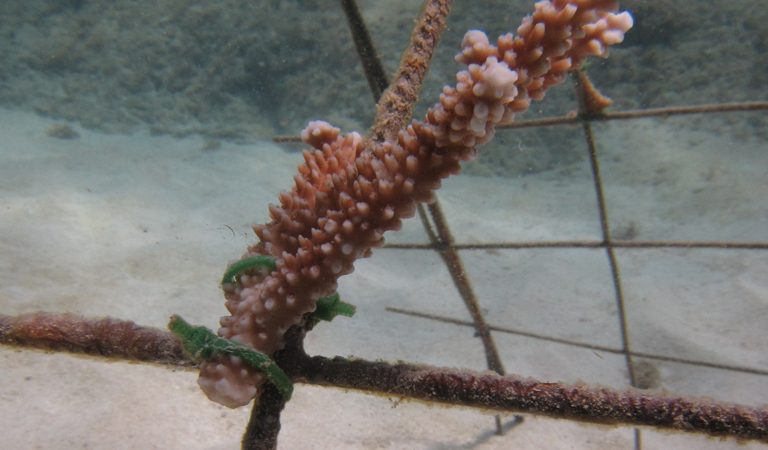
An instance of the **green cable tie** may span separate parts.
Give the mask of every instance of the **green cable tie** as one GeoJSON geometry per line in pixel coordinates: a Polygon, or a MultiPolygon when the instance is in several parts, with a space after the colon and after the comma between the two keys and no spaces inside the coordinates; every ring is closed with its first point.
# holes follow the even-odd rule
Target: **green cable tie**
{"type": "MultiPolygon", "coordinates": [[[[335,316],[340,315],[351,317],[355,314],[355,308],[353,305],[340,301],[338,293],[333,295],[319,299],[317,303],[317,309],[309,316],[313,319],[318,320],[331,321],[335,316]]],[[[226,271],[222,279],[222,284],[235,283],[237,276],[250,269],[264,267],[272,271],[277,270],[276,262],[276,258],[271,256],[261,255],[255,257],[247,258],[233,263],[226,271]]]]}
{"type": "Polygon", "coordinates": [[[235,277],[251,269],[264,267],[273,271],[277,270],[276,258],[271,256],[262,255],[258,256],[240,260],[232,264],[226,271],[220,284],[235,283],[236,281],[235,277]]]}
{"type": "Polygon", "coordinates": [[[351,317],[355,314],[355,306],[341,301],[338,293],[329,296],[320,298],[317,302],[315,311],[310,314],[310,319],[328,321],[332,321],[335,316],[340,315],[351,317]]]}
{"type": "Polygon", "coordinates": [[[208,360],[216,354],[224,354],[241,358],[247,364],[263,373],[278,389],[286,401],[292,397],[293,386],[289,378],[275,362],[265,354],[243,344],[218,337],[210,330],[202,326],[193,327],[178,315],[173,315],[168,325],[169,330],[175,335],[181,338],[184,349],[196,359],[208,360]]]}

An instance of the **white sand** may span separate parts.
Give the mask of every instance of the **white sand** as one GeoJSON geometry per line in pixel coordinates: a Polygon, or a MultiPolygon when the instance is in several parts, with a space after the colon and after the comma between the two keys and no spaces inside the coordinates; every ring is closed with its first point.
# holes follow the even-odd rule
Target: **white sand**
{"type": "MultiPolygon", "coordinates": [[[[203,139],[138,136],[108,136],[80,130],[80,139],[62,140],[46,136],[52,120],[0,109],[0,313],[11,315],[43,310],[127,319],[164,328],[171,313],[214,329],[225,311],[218,283],[228,260],[238,258],[254,237],[248,223],[267,220],[267,204],[289,186],[300,156],[269,144],[203,150],[203,139]]],[[[0,347],[0,419],[3,449],[133,449],[138,448],[237,449],[249,409],[229,410],[208,401],[195,385],[195,372],[0,347]]],[[[735,143],[703,133],[682,132],[662,123],[642,121],[597,126],[611,224],[617,234],[636,233],[636,239],[768,241],[768,152],[764,143],[735,143]]],[[[631,346],[634,351],[768,371],[768,252],[740,250],[621,250],[617,251],[623,279],[631,346]]],[[[433,407],[359,393],[299,385],[283,416],[280,449],[634,449],[634,430],[583,425],[529,416],[505,436],[495,436],[492,415],[468,409],[433,407]]],[[[321,325],[306,338],[308,353],[416,362],[481,370],[486,367],[481,345],[471,329],[385,312],[386,305],[468,320],[467,313],[440,258],[432,251],[380,249],[340,283],[341,298],[358,306],[356,317],[321,325]]],[[[618,349],[622,343],[608,264],[603,250],[575,249],[461,251],[467,271],[490,324],[618,349]]],[[[528,240],[600,240],[597,210],[587,163],[567,174],[546,173],[517,179],[455,177],[438,193],[457,242],[470,243],[528,240]]],[[[619,355],[496,332],[494,336],[508,372],[550,381],[578,381],[617,387],[627,386],[626,365],[619,355]]],[[[753,405],[768,404],[768,376],[639,358],[652,364],[662,389],[753,405]]],[[[643,448],[736,448],[736,442],[643,430],[643,448]]],[[[413,219],[387,242],[427,242],[419,221],[413,219]]],[[[740,448],[763,448],[753,443],[740,448]]]]}

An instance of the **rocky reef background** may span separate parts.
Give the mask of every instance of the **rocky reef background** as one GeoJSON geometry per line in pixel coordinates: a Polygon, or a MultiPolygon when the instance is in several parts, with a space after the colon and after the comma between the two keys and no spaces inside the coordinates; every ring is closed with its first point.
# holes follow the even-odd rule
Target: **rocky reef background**
{"type": "MultiPolygon", "coordinates": [[[[197,133],[211,139],[250,142],[280,134],[297,134],[309,120],[324,119],[346,130],[366,131],[373,122],[375,102],[369,90],[339,3],[316,0],[226,0],[214,2],[199,0],[4,0],[0,8],[0,107],[24,110],[110,133],[148,132],[181,136],[197,133]]],[[[596,85],[615,100],[614,110],[768,99],[768,11],[761,0],[712,1],[626,0],[620,4],[635,16],[635,26],[607,60],[593,60],[589,72],[596,85]]],[[[479,163],[470,169],[475,173],[512,176],[566,166],[585,157],[579,128],[559,127],[499,133],[498,139],[484,148],[479,163]]],[[[455,72],[463,67],[452,59],[467,28],[481,28],[492,37],[516,29],[522,17],[532,10],[532,0],[456,2],[415,115],[421,117],[446,83],[455,83],[455,72]]],[[[388,73],[394,72],[422,3],[414,0],[360,0],[360,7],[388,73]]],[[[693,116],[678,124],[732,136],[735,141],[768,137],[768,117],[763,113],[693,116]]],[[[551,90],[545,102],[535,103],[523,118],[559,116],[576,108],[572,87],[562,86],[551,90]]]]}

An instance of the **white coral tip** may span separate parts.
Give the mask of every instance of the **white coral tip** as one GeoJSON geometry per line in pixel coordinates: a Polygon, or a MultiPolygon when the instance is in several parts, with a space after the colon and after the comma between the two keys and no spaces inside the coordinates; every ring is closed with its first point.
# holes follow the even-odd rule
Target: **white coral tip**
{"type": "Polygon", "coordinates": [[[316,148],[322,148],[322,144],[334,142],[340,131],[340,129],[333,126],[327,122],[318,120],[319,121],[311,121],[301,133],[301,137],[304,142],[316,148]]]}
{"type": "Polygon", "coordinates": [[[456,61],[467,64],[473,60],[476,54],[482,54],[490,45],[487,35],[481,30],[474,29],[467,31],[461,44],[462,48],[461,52],[455,56],[456,61]]]}
{"type": "Polygon", "coordinates": [[[619,14],[613,14],[609,15],[607,19],[609,24],[613,28],[617,28],[623,32],[621,33],[625,33],[633,27],[633,18],[629,12],[625,11],[619,14]]]}

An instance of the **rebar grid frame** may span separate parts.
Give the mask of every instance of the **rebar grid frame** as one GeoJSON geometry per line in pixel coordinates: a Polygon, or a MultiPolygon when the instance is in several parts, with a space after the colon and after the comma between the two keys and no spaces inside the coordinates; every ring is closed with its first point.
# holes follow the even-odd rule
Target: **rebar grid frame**
{"type": "MultiPolygon", "coordinates": [[[[384,248],[411,249],[432,249],[441,255],[455,284],[466,304],[474,322],[465,321],[387,306],[388,311],[442,322],[474,327],[483,342],[489,369],[504,375],[500,360],[495,366],[498,354],[489,331],[498,331],[573,346],[624,355],[631,387],[638,387],[632,358],[637,357],[766,376],[768,371],[745,367],[632,351],[629,336],[625,303],[618,260],[614,248],[709,248],[767,250],[767,242],[690,241],[615,241],[611,238],[609,217],[592,126],[592,122],[599,121],[625,120],[649,117],[667,117],[672,115],[756,111],[768,110],[768,102],[752,102],[686,107],[658,108],[615,113],[593,114],[586,111],[584,104],[580,100],[578,116],[574,117],[565,116],[558,118],[521,121],[501,128],[511,129],[515,128],[538,127],[581,123],[588,151],[603,240],[598,241],[503,242],[480,244],[459,244],[454,241],[447,221],[438,202],[427,206],[438,235],[437,239],[425,213],[420,209],[423,225],[430,239],[430,244],[388,244],[384,248]],[[616,303],[619,315],[619,325],[622,345],[620,349],[587,344],[546,335],[490,325],[485,321],[470,283],[469,275],[463,271],[458,251],[470,249],[520,249],[525,248],[605,248],[610,269],[616,303]]],[[[635,450],[642,450],[641,430],[635,428],[635,450]]],[[[498,415],[496,416],[497,433],[503,434],[498,415]]]]}
{"type": "MultiPolygon", "coordinates": [[[[298,328],[292,328],[288,337],[289,344],[295,351],[276,359],[297,382],[320,381],[314,384],[350,387],[441,402],[455,389],[467,394],[459,400],[463,405],[510,410],[524,410],[546,414],[562,407],[570,408],[595,397],[606,398],[611,412],[614,405],[625,407],[624,411],[642,408],[646,419],[627,423],[671,428],[658,413],[667,405],[639,392],[617,392],[584,389],[580,386],[570,386],[440,369],[431,369],[403,364],[393,365],[340,358],[308,357],[298,345],[303,338],[298,328]],[[544,397],[559,398],[562,402],[539,408],[529,402],[538,400],[527,393],[543,392],[544,397]],[[491,403],[477,402],[477,389],[485,401],[490,397],[491,403]],[[432,395],[439,390],[443,397],[432,395]]],[[[590,150],[590,158],[603,232],[603,241],[567,242],[533,242],[468,245],[455,243],[444,216],[437,205],[430,206],[431,222],[423,208],[420,213],[431,244],[420,246],[388,246],[392,248],[437,250],[446,263],[458,289],[472,314],[473,322],[462,321],[389,308],[393,312],[402,312],[430,319],[474,327],[483,339],[489,366],[503,372],[492,338],[491,331],[511,332],[525,336],[624,355],[629,370],[632,375],[631,357],[641,356],[762,375],[767,373],[739,367],[713,365],[709,363],[631,352],[626,334],[626,314],[622,313],[624,342],[621,349],[588,345],[548,336],[491,326],[483,318],[465,272],[461,270],[458,250],[473,248],[605,248],[611,266],[617,303],[621,306],[623,301],[618,266],[613,249],[621,247],[631,248],[676,247],[766,249],[767,243],[693,242],[614,242],[610,236],[598,162],[590,127],[592,121],[605,119],[605,115],[582,111],[578,117],[566,120],[581,120],[590,150]]],[[[110,319],[93,322],[73,316],[44,315],[13,318],[0,316],[0,342],[16,345],[30,345],[59,350],[78,351],[99,355],[189,365],[188,355],[182,355],[178,342],[165,333],[110,319]],[[146,342],[158,346],[152,349],[146,349],[146,342]]],[[[274,448],[280,423],[272,421],[283,405],[267,390],[259,405],[255,408],[243,442],[243,448],[274,448]]],[[[755,417],[762,427],[757,439],[765,440],[768,411],[757,409],[742,410],[734,409],[738,427],[746,416],[754,425],[755,417]]],[[[745,106],[723,105],[723,111],[767,109],[759,104],[750,103],[745,106]]],[[[696,415],[703,409],[699,404],[676,399],[696,415]]],[[[727,407],[715,405],[711,409],[717,416],[727,407]]],[[[602,419],[593,419],[598,423],[612,423],[608,414],[602,419]]],[[[639,435],[636,431],[636,448],[640,448],[639,435]]],[[[715,112],[720,107],[715,106],[703,112],[715,112]]],[[[711,426],[714,435],[720,430],[711,426]]]]}
{"type": "MultiPolygon", "coordinates": [[[[587,147],[602,236],[601,241],[567,241],[501,242],[474,244],[456,243],[438,200],[428,205],[418,204],[418,213],[429,240],[429,244],[388,244],[383,248],[409,250],[434,250],[442,259],[472,319],[468,321],[388,306],[384,309],[390,312],[473,328],[482,341],[489,370],[504,376],[505,371],[491,333],[497,331],[572,346],[624,355],[631,387],[638,387],[632,358],[637,357],[758,375],[768,376],[768,371],[745,367],[632,351],[628,332],[627,317],[619,264],[615,252],[616,248],[710,248],[768,250],[768,242],[690,241],[638,241],[612,240],[609,219],[592,123],[680,115],[759,111],[768,111],[768,101],[746,102],[676,107],[650,108],[618,112],[590,111],[580,81],[587,74],[581,71],[574,77],[578,107],[577,113],[559,117],[517,121],[497,128],[497,132],[505,129],[532,128],[566,125],[581,125],[587,147]],[[468,274],[464,270],[459,250],[480,249],[526,249],[530,248],[604,248],[608,260],[619,319],[621,348],[593,345],[546,335],[490,325],[484,318],[468,274]]],[[[378,100],[388,83],[363,19],[354,0],[340,0],[349,24],[374,99],[378,100]]],[[[272,139],[276,143],[302,142],[299,136],[277,136],[272,139]]],[[[634,428],[635,450],[642,450],[641,430],[634,428]]],[[[495,415],[497,434],[502,435],[504,431],[500,416],[495,415]]],[[[523,419],[517,415],[514,420],[518,423],[523,419]]]]}

